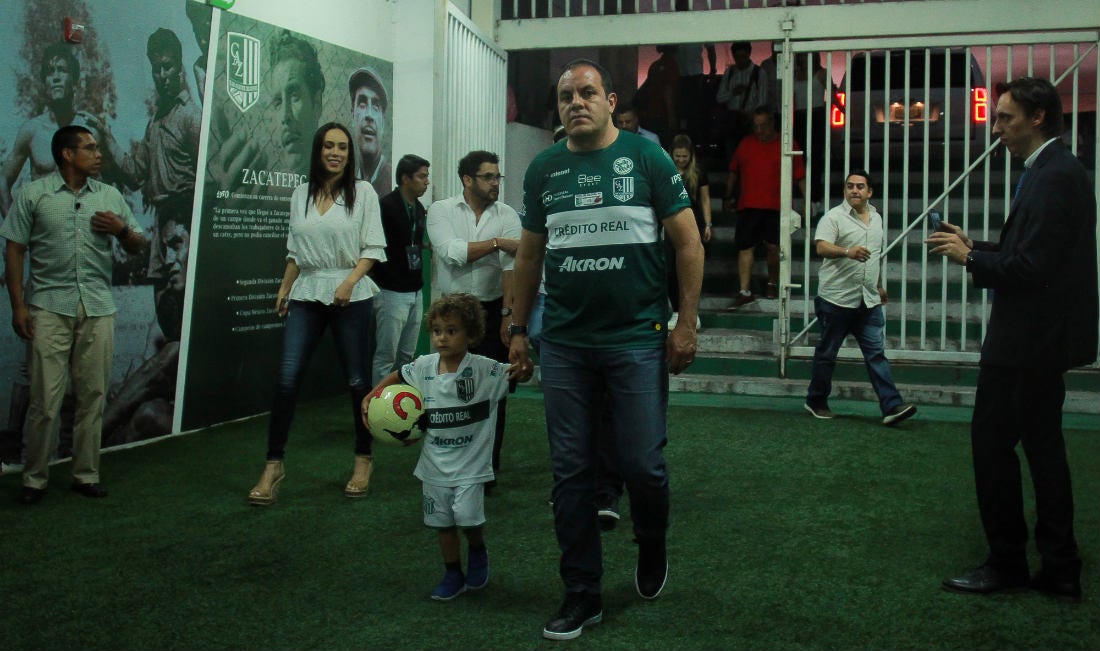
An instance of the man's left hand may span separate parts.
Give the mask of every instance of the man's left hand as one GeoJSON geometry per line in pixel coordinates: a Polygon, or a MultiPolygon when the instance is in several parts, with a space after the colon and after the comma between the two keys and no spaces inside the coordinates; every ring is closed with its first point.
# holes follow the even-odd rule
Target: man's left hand
{"type": "Polygon", "coordinates": [[[123,230],[126,224],[122,218],[114,212],[108,211],[96,211],[91,219],[91,230],[95,232],[116,235],[123,230]]]}
{"type": "Polygon", "coordinates": [[[682,317],[670,334],[666,342],[669,371],[673,374],[680,374],[694,361],[697,348],[697,334],[694,328],[694,319],[689,325],[682,317]]]}
{"type": "Polygon", "coordinates": [[[966,244],[962,237],[955,233],[937,232],[932,232],[926,242],[931,248],[930,253],[943,256],[960,265],[965,265],[967,256],[970,254],[971,250],[966,244]]]}

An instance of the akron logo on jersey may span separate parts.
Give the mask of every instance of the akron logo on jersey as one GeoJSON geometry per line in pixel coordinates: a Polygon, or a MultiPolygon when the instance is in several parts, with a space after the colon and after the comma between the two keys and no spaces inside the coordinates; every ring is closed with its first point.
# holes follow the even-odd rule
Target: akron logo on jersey
{"type": "Polygon", "coordinates": [[[634,164],[630,158],[626,157],[621,157],[613,161],[613,170],[615,174],[624,175],[629,173],[633,170],[634,164]]]}
{"type": "Polygon", "coordinates": [[[619,201],[625,203],[634,197],[634,177],[613,177],[613,196],[619,201]]]}

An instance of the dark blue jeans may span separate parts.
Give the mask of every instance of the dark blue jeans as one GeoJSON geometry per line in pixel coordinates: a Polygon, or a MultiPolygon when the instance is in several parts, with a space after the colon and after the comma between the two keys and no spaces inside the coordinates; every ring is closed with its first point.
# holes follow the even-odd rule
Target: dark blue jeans
{"type": "Polygon", "coordinates": [[[610,400],[614,413],[611,419],[617,465],[630,495],[630,505],[635,537],[642,541],[664,540],[669,521],[669,480],[663,449],[667,442],[666,425],[669,380],[665,349],[609,351],[565,347],[545,340],[541,344],[541,366],[550,454],[555,481],[553,492],[556,534],[561,552],[560,571],[567,592],[601,593],[602,550],[595,498],[599,468],[600,419],[603,402],[610,400]]]}
{"type": "MultiPolygon", "coordinates": [[[[613,410],[609,397],[604,402],[601,411],[599,451],[597,474],[598,478],[596,497],[598,505],[606,505],[619,501],[623,492],[623,481],[616,469],[614,443],[614,437],[610,434],[613,410]]],[[[528,320],[528,338],[541,364],[541,335],[546,295],[540,291],[537,295],[528,320]]]]}
{"type": "Polygon", "coordinates": [[[884,354],[884,338],[885,318],[881,304],[870,308],[864,305],[856,308],[844,308],[817,297],[815,301],[815,308],[821,330],[821,337],[814,354],[811,380],[805,403],[816,408],[828,408],[828,398],[831,393],[831,382],[839,350],[848,333],[854,335],[860,347],[872,386],[878,396],[880,408],[884,415],[903,402],[893,380],[890,365],[884,354]]]}
{"type": "Polygon", "coordinates": [[[350,390],[355,437],[355,454],[371,455],[371,435],[361,421],[360,403],[369,391],[368,334],[372,316],[372,299],[351,302],[344,308],[313,301],[291,301],[286,321],[282,354],[269,425],[267,460],[283,460],[290,427],[295,413],[297,396],[309,362],[326,328],[332,328],[338,356],[350,390]]]}

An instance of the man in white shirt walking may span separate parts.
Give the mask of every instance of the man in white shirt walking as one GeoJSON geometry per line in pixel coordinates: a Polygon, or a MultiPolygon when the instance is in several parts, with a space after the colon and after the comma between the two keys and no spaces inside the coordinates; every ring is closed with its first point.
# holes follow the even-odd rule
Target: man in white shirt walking
{"type": "MultiPolygon", "coordinates": [[[[472,151],[459,161],[458,173],[463,184],[463,192],[456,196],[433,203],[427,213],[427,231],[433,254],[432,269],[432,301],[444,294],[468,293],[477,297],[486,313],[486,337],[472,352],[503,362],[508,360],[507,334],[502,325],[511,314],[512,296],[512,271],[521,229],[519,218],[514,209],[498,201],[502,176],[499,169],[499,156],[489,151],[472,151]]],[[[493,469],[499,471],[507,401],[502,400],[499,407],[493,454],[493,469]]]]}
{"type": "Polygon", "coordinates": [[[815,309],[821,329],[821,337],[814,354],[811,379],[804,408],[818,419],[831,419],[835,416],[828,406],[832,377],[839,349],[849,333],[855,336],[862,352],[871,383],[879,399],[884,425],[894,425],[916,414],[917,407],[903,401],[895,385],[889,363],[884,354],[885,317],[882,305],[887,302],[887,293],[881,282],[881,261],[885,238],[882,219],[876,209],[868,203],[873,191],[869,173],[861,170],[850,173],[845,180],[845,201],[822,216],[814,235],[815,251],[824,258],[819,275],[819,294],[815,301],[815,309]]]}

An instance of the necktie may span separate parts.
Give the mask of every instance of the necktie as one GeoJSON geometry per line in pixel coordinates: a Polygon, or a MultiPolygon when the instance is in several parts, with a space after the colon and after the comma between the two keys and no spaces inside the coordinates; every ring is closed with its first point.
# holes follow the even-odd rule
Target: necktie
{"type": "Polygon", "coordinates": [[[1013,195],[1012,204],[1013,209],[1018,199],[1018,197],[1021,189],[1029,172],[1026,167],[1023,173],[1018,180],[1013,195]]]}

